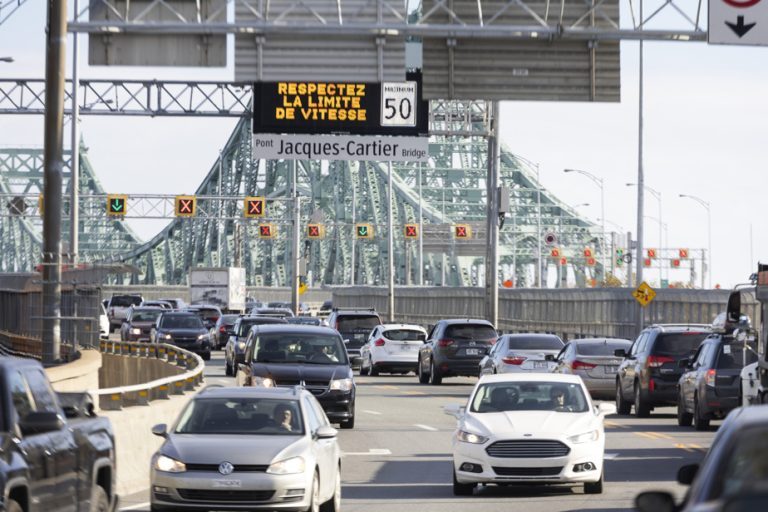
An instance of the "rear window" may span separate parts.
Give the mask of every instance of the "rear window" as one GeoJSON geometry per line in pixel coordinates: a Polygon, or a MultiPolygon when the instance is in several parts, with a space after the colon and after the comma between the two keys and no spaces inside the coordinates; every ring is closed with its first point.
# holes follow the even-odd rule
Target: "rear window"
{"type": "Polygon", "coordinates": [[[554,336],[550,337],[542,337],[510,336],[508,339],[508,345],[510,350],[559,350],[565,345],[559,338],[554,336]]]}
{"type": "Polygon", "coordinates": [[[131,316],[131,322],[152,322],[156,321],[162,311],[158,310],[156,311],[135,311],[131,316]]]}
{"type": "Polygon", "coordinates": [[[497,333],[491,326],[480,324],[458,324],[456,325],[451,325],[446,328],[445,334],[446,338],[459,340],[463,339],[472,340],[491,340],[497,338],[497,333]]]}
{"type": "Polygon", "coordinates": [[[381,323],[379,317],[375,315],[356,315],[352,316],[338,316],[335,328],[340,332],[355,332],[364,330],[368,332],[381,323]]]}
{"type": "Polygon", "coordinates": [[[140,305],[142,301],[142,297],[132,296],[113,296],[110,303],[110,307],[129,307],[132,305],[140,305]]]}
{"type": "Polygon", "coordinates": [[[248,334],[252,326],[256,325],[273,324],[280,324],[287,323],[284,319],[278,318],[261,318],[255,319],[242,320],[240,326],[239,331],[237,335],[240,337],[246,337],[248,334]]]}
{"type": "Polygon", "coordinates": [[[718,369],[740,369],[747,365],[751,364],[757,361],[757,355],[751,350],[742,346],[723,344],[720,347],[717,357],[717,361],[715,367],[718,369]]]}
{"type": "Polygon", "coordinates": [[[628,340],[624,341],[610,341],[603,343],[588,343],[576,344],[576,350],[579,355],[590,356],[614,356],[614,351],[618,349],[623,349],[627,352],[632,343],[628,340]]]}
{"type": "Polygon", "coordinates": [[[426,336],[423,332],[415,330],[403,329],[392,329],[390,330],[386,330],[383,334],[387,339],[395,341],[426,341],[426,336]]]}
{"type": "Polygon", "coordinates": [[[161,320],[161,328],[167,329],[169,328],[174,329],[203,329],[204,327],[200,318],[193,315],[185,315],[183,316],[163,316],[161,320]]]}
{"type": "Polygon", "coordinates": [[[705,332],[698,332],[694,333],[667,333],[659,334],[652,350],[653,354],[660,355],[665,355],[677,357],[682,357],[687,356],[696,351],[699,345],[710,334],[705,332]]]}

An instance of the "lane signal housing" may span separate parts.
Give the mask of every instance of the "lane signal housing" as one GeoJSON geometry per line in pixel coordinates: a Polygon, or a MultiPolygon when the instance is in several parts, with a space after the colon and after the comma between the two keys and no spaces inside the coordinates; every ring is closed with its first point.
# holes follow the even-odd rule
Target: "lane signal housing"
{"type": "Polygon", "coordinates": [[[124,217],[127,212],[127,195],[107,195],[107,216],[115,216],[124,217]]]}
{"type": "Polygon", "coordinates": [[[307,232],[306,236],[310,239],[320,239],[324,238],[325,234],[325,228],[323,224],[307,224],[307,232]]]}
{"type": "Polygon", "coordinates": [[[175,215],[178,217],[191,217],[195,216],[196,212],[196,196],[190,196],[185,195],[181,196],[175,196],[175,215]]]}
{"type": "Polygon", "coordinates": [[[454,227],[454,234],[455,238],[460,239],[470,239],[472,236],[471,226],[467,224],[455,224],[454,227]]]}
{"type": "Polygon", "coordinates": [[[374,229],[372,225],[367,223],[358,223],[355,227],[355,232],[356,238],[361,239],[372,239],[374,236],[374,229]]]}
{"type": "Polygon", "coordinates": [[[419,239],[419,224],[404,224],[404,238],[409,239],[419,239]]]}
{"type": "Polygon", "coordinates": [[[248,218],[261,217],[265,215],[266,205],[264,197],[249,196],[245,198],[244,205],[244,216],[248,218]]]}
{"type": "Polygon", "coordinates": [[[260,224],[258,232],[260,238],[266,239],[270,239],[275,237],[277,233],[277,229],[275,225],[271,224],[260,224]]]}

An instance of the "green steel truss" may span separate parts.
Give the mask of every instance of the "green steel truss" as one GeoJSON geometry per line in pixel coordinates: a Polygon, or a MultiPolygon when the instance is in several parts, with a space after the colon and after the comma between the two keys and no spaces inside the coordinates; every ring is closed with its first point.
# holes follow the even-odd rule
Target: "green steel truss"
{"type": "MultiPolygon", "coordinates": [[[[243,116],[198,190],[198,216],[176,219],[149,241],[141,242],[124,221],[106,217],[103,191],[81,143],[81,211],[80,262],[124,262],[137,266],[142,273],[113,278],[127,284],[186,284],[187,270],[194,266],[245,266],[249,285],[288,286],[291,273],[291,191],[292,161],[254,161],[251,157],[251,136],[249,118],[243,116]],[[241,200],[245,196],[267,196],[267,213],[264,219],[243,219],[241,200]],[[258,235],[258,224],[265,221],[277,226],[277,237],[263,240],[258,235]]],[[[483,286],[485,246],[485,182],[487,161],[487,105],[483,102],[432,102],[432,133],[429,164],[393,164],[394,197],[393,201],[394,251],[397,284],[483,286]],[[419,187],[422,194],[423,240],[404,240],[403,224],[419,220],[419,187]],[[467,223],[472,226],[473,240],[454,240],[452,224],[467,223]],[[421,282],[419,278],[419,245],[423,253],[421,282]]],[[[301,248],[309,284],[385,284],[387,279],[387,164],[378,162],[296,161],[301,208],[302,232],[308,222],[321,222],[327,227],[324,240],[308,240],[302,234],[301,248]],[[354,222],[373,223],[375,239],[354,241],[354,222]]],[[[535,166],[503,149],[501,159],[501,184],[510,190],[510,210],[500,231],[500,281],[513,280],[516,286],[536,286],[540,245],[543,283],[560,287],[565,272],[581,286],[589,277],[601,278],[600,229],[538,185],[535,166]],[[567,265],[550,256],[551,248],[540,241],[551,232],[567,265]],[[596,261],[590,266],[582,251],[591,246],[596,261]]],[[[0,219],[0,272],[29,271],[41,261],[41,222],[35,198],[42,188],[42,150],[0,149],[0,197],[4,203],[0,219]],[[10,206],[14,197],[23,197],[27,208],[21,214],[10,206]]],[[[69,167],[65,170],[63,252],[67,253],[69,167]]]]}

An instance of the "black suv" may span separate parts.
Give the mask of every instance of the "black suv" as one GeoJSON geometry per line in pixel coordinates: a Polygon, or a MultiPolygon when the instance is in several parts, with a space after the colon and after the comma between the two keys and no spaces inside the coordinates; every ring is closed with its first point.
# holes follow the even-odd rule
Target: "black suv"
{"type": "Polygon", "coordinates": [[[631,346],[628,354],[624,349],[616,350],[615,355],[624,358],[618,369],[616,381],[616,404],[618,413],[625,415],[630,413],[630,409],[634,405],[637,417],[648,417],[655,406],[673,406],[677,404],[678,390],[678,381],[683,372],[679,365],[679,361],[690,356],[711,332],[710,325],[690,324],[657,324],[645,328],[631,346]]]}
{"type": "Polygon", "coordinates": [[[239,365],[236,377],[237,384],[241,386],[285,387],[300,385],[311,392],[321,404],[330,421],[339,424],[342,429],[354,428],[355,416],[355,396],[356,388],[348,357],[342,340],[337,331],[327,327],[278,324],[252,326],[246,341],[244,364],[239,365]]]}
{"type": "Polygon", "coordinates": [[[689,359],[681,359],[679,364],[685,370],[679,381],[679,387],[677,420],[680,426],[689,426],[694,423],[696,430],[708,430],[710,420],[723,418],[732,410],[739,406],[741,380],[740,375],[744,366],[754,363],[757,359],[756,353],[743,342],[736,341],[731,335],[713,334],[702,342],[695,354],[689,359]]]}
{"type": "Polygon", "coordinates": [[[347,349],[351,362],[353,368],[360,368],[362,359],[360,354],[361,348],[367,341],[369,335],[375,327],[383,323],[374,308],[350,308],[334,307],[327,320],[329,326],[335,329],[341,334],[347,349]]]}
{"type": "Polygon", "coordinates": [[[232,332],[229,337],[224,349],[225,353],[225,376],[235,376],[238,366],[244,362],[246,343],[247,337],[251,329],[254,325],[273,324],[284,324],[288,322],[283,318],[264,316],[240,316],[232,327],[232,332]]]}
{"type": "Polygon", "coordinates": [[[154,343],[164,343],[173,344],[179,347],[196,353],[206,360],[210,360],[211,354],[211,348],[209,332],[198,315],[191,312],[182,312],[168,311],[161,314],[150,332],[150,341],[154,343]]]}
{"type": "Polygon", "coordinates": [[[477,376],[479,364],[496,341],[498,334],[491,323],[485,320],[471,319],[440,320],[430,331],[426,343],[419,349],[417,368],[417,372],[420,383],[441,384],[443,378],[450,376],[477,376]]]}

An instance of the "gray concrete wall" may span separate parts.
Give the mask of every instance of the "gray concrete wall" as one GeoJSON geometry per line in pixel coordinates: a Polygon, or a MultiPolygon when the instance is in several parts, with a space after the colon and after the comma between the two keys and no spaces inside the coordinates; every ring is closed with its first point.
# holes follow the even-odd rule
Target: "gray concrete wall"
{"type": "Polygon", "coordinates": [[[145,383],[155,380],[184,373],[186,369],[159,359],[148,358],[110,354],[102,354],[102,365],[99,374],[99,388],[107,388],[145,383]]]}
{"type": "MultiPolygon", "coordinates": [[[[114,294],[140,294],[146,299],[171,298],[179,297],[189,303],[189,286],[121,285],[103,285],[101,294],[103,299],[108,299],[114,294]]],[[[291,290],[286,287],[255,287],[249,286],[246,290],[247,296],[266,302],[271,301],[291,301],[291,290]]],[[[300,302],[313,303],[321,303],[331,298],[332,292],[328,289],[308,289],[300,298],[300,302]]]]}

